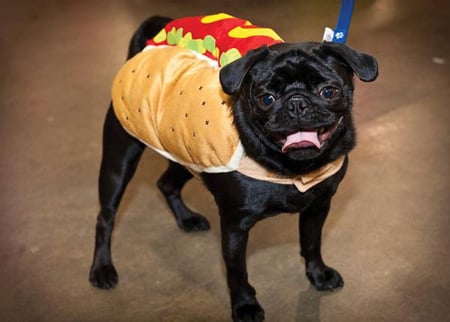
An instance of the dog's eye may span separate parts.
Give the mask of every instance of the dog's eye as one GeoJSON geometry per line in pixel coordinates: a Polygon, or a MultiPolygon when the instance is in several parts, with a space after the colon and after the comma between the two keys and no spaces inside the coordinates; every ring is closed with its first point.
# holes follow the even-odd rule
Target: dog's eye
{"type": "Polygon", "coordinates": [[[339,93],[339,89],[329,86],[325,86],[327,87],[322,88],[320,92],[320,96],[325,99],[329,99],[328,100],[335,98],[339,93]]]}
{"type": "Polygon", "coordinates": [[[272,95],[268,95],[261,96],[259,100],[262,106],[264,107],[268,107],[272,105],[275,101],[275,97],[272,95]]]}

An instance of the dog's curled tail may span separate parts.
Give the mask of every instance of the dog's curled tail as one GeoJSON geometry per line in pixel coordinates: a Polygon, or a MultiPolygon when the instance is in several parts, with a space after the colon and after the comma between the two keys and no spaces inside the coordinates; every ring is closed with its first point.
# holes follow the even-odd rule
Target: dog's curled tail
{"type": "Polygon", "coordinates": [[[127,59],[129,59],[141,51],[146,47],[146,41],[152,38],[158,34],[160,30],[164,28],[172,19],[167,17],[159,16],[152,16],[144,21],[139,27],[133,36],[130,42],[127,59]]]}

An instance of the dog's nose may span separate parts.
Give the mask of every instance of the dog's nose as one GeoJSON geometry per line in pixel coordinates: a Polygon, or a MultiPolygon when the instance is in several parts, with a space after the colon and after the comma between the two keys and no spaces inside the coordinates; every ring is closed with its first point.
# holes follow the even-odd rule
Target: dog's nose
{"type": "Polygon", "coordinates": [[[311,104],[308,99],[302,96],[295,95],[297,96],[292,96],[289,101],[288,108],[290,111],[294,112],[298,112],[302,111],[310,106],[311,104]]]}

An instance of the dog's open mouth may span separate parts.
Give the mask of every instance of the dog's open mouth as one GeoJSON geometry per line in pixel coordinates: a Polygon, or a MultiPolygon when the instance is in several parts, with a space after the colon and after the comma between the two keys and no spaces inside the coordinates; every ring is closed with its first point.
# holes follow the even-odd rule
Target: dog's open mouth
{"type": "Polygon", "coordinates": [[[322,127],[314,129],[302,129],[296,132],[290,134],[285,138],[281,140],[282,148],[282,152],[287,153],[296,150],[300,149],[307,148],[321,149],[324,145],[333,135],[336,130],[342,122],[343,116],[337,122],[327,127],[322,127]]]}

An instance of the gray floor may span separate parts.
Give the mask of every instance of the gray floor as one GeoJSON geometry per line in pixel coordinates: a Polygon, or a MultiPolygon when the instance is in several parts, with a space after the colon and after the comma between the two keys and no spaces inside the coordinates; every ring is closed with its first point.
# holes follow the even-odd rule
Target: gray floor
{"type": "MultiPolygon", "coordinates": [[[[196,15],[224,11],[276,29],[287,41],[320,40],[324,25],[334,26],[341,1],[266,0],[194,1],[126,0],[118,1],[1,1],[0,10],[0,105],[0,173],[2,182],[0,209],[0,320],[8,321],[229,321],[229,305],[220,250],[217,210],[211,197],[199,182],[190,182],[184,194],[192,208],[206,215],[213,225],[210,233],[186,234],[178,230],[154,183],[165,166],[165,161],[150,151],[146,152],[122,205],[113,244],[114,259],[122,280],[115,291],[100,291],[90,286],[87,280],[92,253],[95,217],[98,211],[96,179],[100,158],[102,120],[108,104],[112,78],[123,61],[131,33],[143,18],[155,13],[173,16],[196,15]]],[[[449,1],[391,0],[358,0],[347,44],[378,56],[381,75],[376,83],[366,84],[358,81],[355,102],[359,135],[358,148],[352,153],[349,172],[336,196],[324,236],[324,255],[328,263],[339,269],[347,282],[344,289],[334,293],[319,293],[312,289],[304,276],[303,263],[298,254],[297,216],[282,215],[259,223],[252,232],[248,256],[250,279],[256,287],[268,321],[282,322],[293,321],[450,321],[450,272],[449,149],[450,49],[449,45],[450,5],[449,1]]]]}

